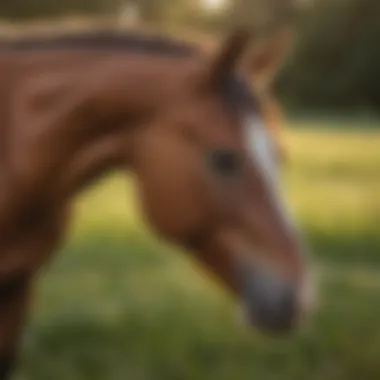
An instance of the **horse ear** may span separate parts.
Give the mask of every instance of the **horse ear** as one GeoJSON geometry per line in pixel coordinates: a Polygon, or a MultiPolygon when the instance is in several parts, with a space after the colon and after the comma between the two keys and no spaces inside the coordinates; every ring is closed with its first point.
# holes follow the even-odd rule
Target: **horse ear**
{"type": "Polygon", "coordinates": [[[277,72],[284,62],[285,59],[291,49],[294,39],[293,32],[283,32],[274,38],[271,42],[260,48],[256,47],[248,57],[245,66],[249,74],[255,79],[270,78],[277,72]]]}
{"type": "Polygon", "coordinates": [[[223,44],[220,51],[214,57],[207,71],[206,77],[207,85],[209,86],[213,86],[220,83],[220,79],[230,72],[234,71],[247,49],[251,39],[251,33],[245,30],[236,30],[228,36],[226,40],[223,44]]]}

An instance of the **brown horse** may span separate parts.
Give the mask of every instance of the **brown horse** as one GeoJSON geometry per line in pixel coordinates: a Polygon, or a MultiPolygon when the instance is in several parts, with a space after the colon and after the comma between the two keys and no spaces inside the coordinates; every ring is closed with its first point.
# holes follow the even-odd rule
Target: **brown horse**
{"type": "Polygon", "coordinates": [[[308,268],[304,254],[305,247],[293,220],[285,209],[278,178],[278,161],[273,141],[269,136],[263,104],[248,84],[247,75],[258,75],[260,68],[270,67],[277,54],[277,48],[250,55],[250,65],[239,65],[250,42],[250,36],[243,32],[232,33],[217,54],[204,54],[197,47],[163,38],[108,32],[96,33],[0,42],[0,102],[1,128],[0,173],[1,177],[0,200],[0,380],[10,377],[25,322],[32,289],[39,270],[63,241],[70,214],[70,204],[74,195],[102,173],[115,168],[134,171],[138,178],[142,203],[146,217],[161,236],[188,249],[240,299],[249,321],[263,331],[278,333],[292,330],[310,309],[308,268]]]}

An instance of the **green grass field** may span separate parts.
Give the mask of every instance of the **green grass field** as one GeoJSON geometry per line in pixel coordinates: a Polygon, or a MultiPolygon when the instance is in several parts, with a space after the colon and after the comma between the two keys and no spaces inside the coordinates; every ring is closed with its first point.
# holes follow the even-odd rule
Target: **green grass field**
{"type": "Polygon", "coordinates": [[[26,334],[22,359],[16,376],[17,380],[207,380],[365,380],[380,379],[380,132],[373,129],[358,131],[339,131],[303,128],[286,135],[291,156],[285,175],[289,195],[314,249],[320,268],[320,309],[309,329],[288,340],[276,341],[250,332],[238,323],[238,308],[220,289],[199,274],[185,256],[172,247],[162,244],[144,228],[139,214],[133,182],[114,177],[103,182],[79,199],[77,216],[70,240],[41,281],[33,316],[26,334]]]}

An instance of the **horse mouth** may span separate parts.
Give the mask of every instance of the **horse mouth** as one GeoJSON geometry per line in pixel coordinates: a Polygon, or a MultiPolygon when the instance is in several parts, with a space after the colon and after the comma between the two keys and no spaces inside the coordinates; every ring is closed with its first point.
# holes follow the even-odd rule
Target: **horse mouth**
{"type": "Polygon", "coordinates": [[[245,321],[248,325],[266,334],[278,336],[284,335],[288,335],[296,331],[308,318],[314,309],[312,307],[313,303],[311,298],[304,296],[303,288],[284,278],[277,274],[273,274],[267,269],[259,266],[249,265],[241,265],[238,269],[237,273],[243,304],[243,313],[245,321]]]}

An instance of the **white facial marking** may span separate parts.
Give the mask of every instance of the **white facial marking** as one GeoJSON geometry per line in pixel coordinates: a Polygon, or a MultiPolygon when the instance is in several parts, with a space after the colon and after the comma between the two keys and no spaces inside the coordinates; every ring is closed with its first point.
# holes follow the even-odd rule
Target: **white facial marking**
{"type": "MultiPolygon", "coordinates": [[[[279,210],[281,216],[289,229],[293,231],[299,230],[296,226],[292,211],[288,206],[281,190],[280,175],[278,163],[276,159],[275,145],[272,137],[269,133],[262,119],[257,116],[251,116],[246,119],[244,123],[244,128],[250,154],[255,166],[260,172],[264,181],[266,181],[268,188],[268,194],[272,200],[272,204],[279,210]]],[[[310,273],[305,275],[298,294],[299,300],[303,313],[306,315],[313,311],[316,297],[315,280],[313,275],[310,273]]]]}
{"type": "Polygon", "coordinates": [[[267,182],[269,193],[275,205],[279,208],[284,219],[291,225],[293,225],[293,219],[281,192],[280,185],[279,170],[278,163],[276,159],[275,145],[273,139],[268,132],[263,120],[258,116],[250,116],[245,119],[244,123],[244,127],[251,157],[254,162],[255,166],[259,169],[263,179],[267,182]]]}
{"type": "Polygon", "coordinates": [[[257,116],[247,118],[245,122],[245,127],[249,146],[252,157],[257,163],[265,176],[271,176],[271,181],[278,182],[278,166],[275,158],[274,143],[271,136],[269,136],[266,126],[263,124],[263,120],[257,116]]]}

